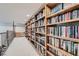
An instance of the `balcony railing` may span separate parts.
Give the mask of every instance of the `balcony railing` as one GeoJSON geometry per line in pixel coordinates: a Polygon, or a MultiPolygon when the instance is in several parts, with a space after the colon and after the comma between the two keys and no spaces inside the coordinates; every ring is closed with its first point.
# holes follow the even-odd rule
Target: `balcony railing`
{"type": "Polygon", "coordinates": [[[0,55],[3,55],[11,43],[14,37],[15,37],[15,33],[12,31],[5,31],[7,32],[0,33],[0,55]]]}

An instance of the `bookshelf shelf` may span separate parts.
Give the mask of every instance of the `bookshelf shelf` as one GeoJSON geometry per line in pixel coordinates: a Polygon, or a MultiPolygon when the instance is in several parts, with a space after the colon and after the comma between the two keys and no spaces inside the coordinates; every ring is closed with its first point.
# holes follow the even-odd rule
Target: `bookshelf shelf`
{"type": "Polygon", "coordinates": [[[46,49],[45,46],[44,46],[38,42],[36,42],[36,43],[45,49],[46,49]]]}
{"type": "Polygon", "coordinates": [[[48,36],[54,37],[57,38],[64,40],[72,41],[75,42],[79,42],[79,39],[77,39],[65,37],[56,36],[48,34],[48,36]]]}
{"type": "Polygon", "coordinates": [[[73,56],[73,55],[57,47],[53,46],[49,44],[47,44],[48,46],[57,50],[58,51],[59,51],[65,55],[63,56],[73,56]]]}
{"type": "Polygon", "coordinates": [[[66,23],[72,23],[79,22],[79,18],[75,18],[77,19],[66,20],[68,21],[57,22],[52,24],[47,24],[47,26],[52,26],[60,24],[66,24],[64,23],[68,24],[66,23]]]}
{"type": "Polygon", "coordinates": [[[39,26],[35,28],[46,27],[44,25],[43,26],[39,26]]]}
{"type": "Polygon", "coordinates": [[[38,34],[45,35],[45,33],[37,32],[36,33],[38,34]]]}
{"type": "Polygon", "coordinates": [[[53,54],[49,51],[46,52],[51,56],[54,56],[54,54],[53,54]]]}
{"type": "Polygon", "coordinates": [[[61,56],[79,56],[79,4],[75,3],[46,3],[48,4],[43,4],[43,6],[41,6],[37,12],[33,15],[34,16],[30,18],[29,21],[28,21],[24,24],[26,25],[25,28],[26,28],[25,30],[26,38],[28,35],[29,41],[33,41],[34,42],[33,46],[34,45],[38,51],[39,53],[40,51],[40,55],[49,56],[49,55],[52,56],[56,56],[54,55],[61,56]],[[56,51],[58,52],[53,52],[56,51]],[[52,50],[53,49],[55,50],[52,50]]]}
{"type": "Polygon", "coordinates": [[[45,16],[42,16],[42,17],[36,20],[35,22],[39,21],[40,20],[45,18],[45,16]]]}
{"type": "Polygon", "coordinates": [[[54,17],[58,15],[63,14],[70,11],[74,9],[79,8],[79,4],[73,4],[72,6],[68,6],[68,7],[64,9],[59,11],[56,13],[50,15],[46,18],[54,17]]]}

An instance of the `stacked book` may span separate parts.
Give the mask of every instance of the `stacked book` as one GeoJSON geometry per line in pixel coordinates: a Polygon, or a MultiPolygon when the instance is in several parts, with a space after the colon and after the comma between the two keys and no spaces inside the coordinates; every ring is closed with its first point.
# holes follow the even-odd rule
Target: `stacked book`
{"type": "Polygon", "coordinates": [[[69,41],[61,39],[60,39],[49,37],[49,44],[50,44],[56,47],[66,51],[76,56],[79,55],[79,44],[74,42],[69,41]]]}
{"type": "Polygon", "coordinates": [[[59,15],[48,19],[48,24],[52,24],[58,22],[66,21],[74,19],[75,21],[77,17],[78,19],[79,17],[79,9],[74,9],[76,10],[72,10],[71,12],[64,13],[66,14],[61,14],[59,15]]]}
{"type": "Polygon", "coordinates": [[[73,38],[79,39],[79,26],[77,25],[73,25],[71,26],[62,26],[50,27],[48,29],[48,34],[58,36],[64,37],[73,38]]]}

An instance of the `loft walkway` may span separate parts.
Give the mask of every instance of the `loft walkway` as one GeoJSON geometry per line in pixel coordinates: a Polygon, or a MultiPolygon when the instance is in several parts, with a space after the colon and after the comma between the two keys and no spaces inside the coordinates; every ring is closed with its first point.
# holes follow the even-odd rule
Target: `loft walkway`
{"type": "Polygon", "coordinates": [[[14,38],[14,39],[5,53],[4,56],[38,56],[38,54],[32,44],[24,37],[18,37],[14,38]]]}

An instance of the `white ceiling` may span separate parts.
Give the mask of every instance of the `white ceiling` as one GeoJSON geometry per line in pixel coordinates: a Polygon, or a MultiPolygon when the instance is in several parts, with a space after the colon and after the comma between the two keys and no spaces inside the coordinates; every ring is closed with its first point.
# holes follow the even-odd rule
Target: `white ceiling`
{"type": "Polygon", "coordinates": [[[14,19],[15,24],[17,25],[21,24],[20,25],[25,23],[33,14],[34,13],[40,8],[41,4],[42,3],[15,3],[17,4],[10,3],[6,4],[8,3],[1,3],[0,6],[0,25],[8,25],[8,26],[12,25],[14,19]],[[27,15],[30,15],[30,17],[25,16],[27,15]]]}

